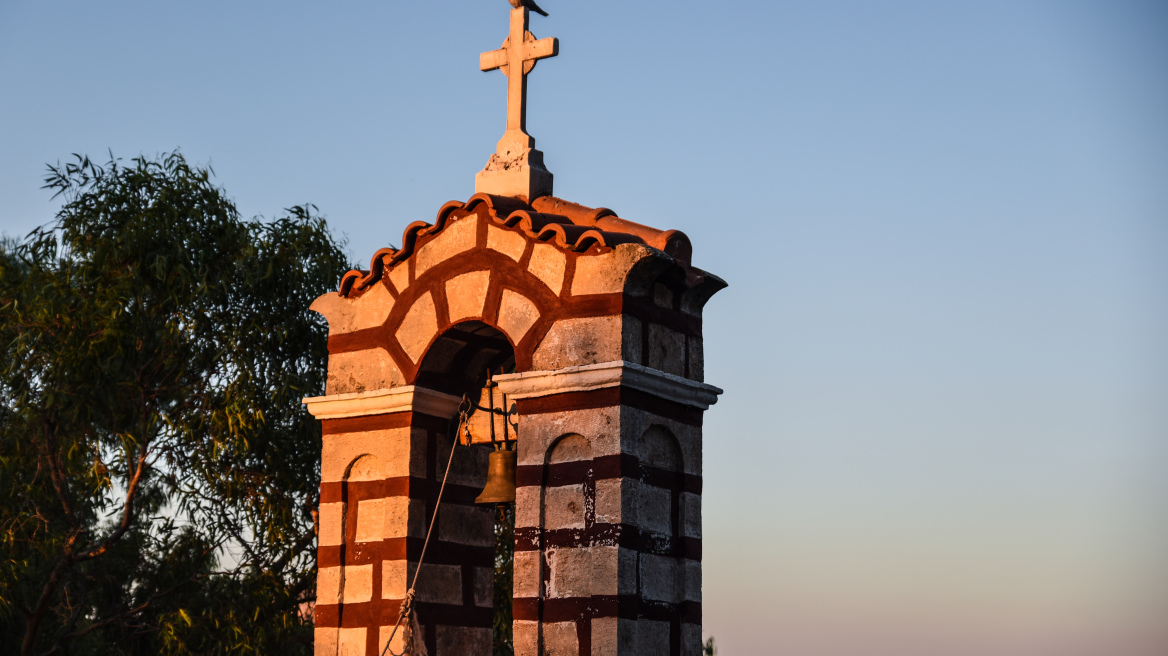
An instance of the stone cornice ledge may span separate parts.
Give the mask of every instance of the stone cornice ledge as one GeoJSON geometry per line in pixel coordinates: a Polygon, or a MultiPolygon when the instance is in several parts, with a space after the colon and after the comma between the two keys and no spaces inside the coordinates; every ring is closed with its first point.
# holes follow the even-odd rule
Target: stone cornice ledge
{"type": "Polygon", "coordinates": [[[410,385],[378,390],[317,397],[305,397],[302,402],[316,419],[332,419],[412,411],[438,417],[450,417],[456,414],[461,398],[425,388],[410,385]]]}
{"type": "Polygon", "coordinates": [[[622,386],[648,393],[663,399],[704,410],[715,403],[719,394],[723,392],[720,388],[667,373],[627,361],[613,361],[589,365],[577,366],[551,371],[538,371],[501,375],[494,378],[501,392],[516,400],[572,392],[581,392],[612,387],[622,386]]]}

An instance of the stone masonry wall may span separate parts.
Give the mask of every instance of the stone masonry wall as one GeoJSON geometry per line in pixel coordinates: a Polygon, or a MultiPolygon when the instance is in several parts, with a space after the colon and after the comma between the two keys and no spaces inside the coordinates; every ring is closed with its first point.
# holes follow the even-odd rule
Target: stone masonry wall
{"type": "MultiPolygon", "coordinates": [[[[311,306],[329,321],[328,395],[305,401],[323,425],[315,648],[318,656],[370,656],[381,653],[417,562],[451,444],[448,430],[459,399],[449,386],[511,352],[516,373],[506,382],[519,411],[513,635],[517,656],[612,654],[678,656],[701,653],[701,416],[720,390],[704,384],[701,307],[725,283],[688,265],[689,242],[677,231],[661,232],[556,199],[536,201],[573,217],[540,214],[516,201],[481,195],[443,207],[434,225],[412,224],[403,237],[403,250],[378,250],[368,272],[347,273],[340,292],[323,295],[311,306]],[[606,226],[609,232],[587,231],[586,221],[606,226]]],[[[460,446],[417,590],[425,644],[431,656],[485,656],[491,652],[493,537],[491,507],[472,504],[486,477],[486,450],[460,446]]]]}
{"type": "MultiPolygon", "coordinates": [[[[317,655],[366,656],[381,655],[415,570],[452,444],[448,434],[448,420],[411,411],[362,417],[325,420],[318,556],[318,596],[315,614],[317,655]]],[[[468,656],[489,656],[491,648],[493,565],[493,509],[472,503],[485,481],[486,451],[475,447],[458,447],[442,507],[417,588],[418,611],[426,645],[431,654],[464,654],[468,656]]],[[[402,646],[399,639],[393,647],[399,653],[402,646]]]]}
{"type": "Polygon", "coordinates": [[[700,413],[617,388],[592,392],[559,394],[520,402],[522,440],[520,444],[516,516],[515,599],[515,644],[517,656],[612,654],[662,655],[699,654],[701,634],[701,454],[700,413]]]}

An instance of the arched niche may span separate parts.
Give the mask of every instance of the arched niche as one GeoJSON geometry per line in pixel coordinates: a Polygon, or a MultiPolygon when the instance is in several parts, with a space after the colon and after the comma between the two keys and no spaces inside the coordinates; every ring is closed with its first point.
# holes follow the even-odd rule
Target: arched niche
{"type": "Polygon", "coordinates": [[[333,544],[339,545],[340,553],[338,566],[318,569],[318,603],[338,603],[342,621],[345,605],[366,603],[372,599],[374,582],[373,565],[348,565],[346,555],[351,549],[361,549],[361,543],[380,542],[384,537],[385,516],[387,499],[380,498],[379,484],[385,477],[384,465],[376,455],[362,454],[353,459],[346,467],[341,483],[339,512],[321,515],[320,537],[322,545],[333,544]]]}
{"type": "Polygon", "coordinates": [[[587,470],[580,471],[577,476],[557,476],[552,466],[570,463],[586,463],[592,459],[592,449],[589,440],[581,435],[573,433],[558,438],[548,450],[546,458],[545,479],[542,489],[541,510],[541,528],[546,532],[584,529],[589,522],[588,511],[594,500],[595,486],[587,470]]]}
{"type": "Polygon", "coordinates": [[[686,512],[685,504],[682,450],[676,436],[665,426],[655,424],[648,427],[641,436],[638,446],[640,465],[639,483],[636,498],[636,512],[644,548],[639,557],[638,566],[640,593],[646,601],[679,604],[685,599],[685,577],[684,566],[685,544],[683,532],[686,512]]]}
{"type": "MultiPolygon", "coordinates": [[[[594,592],[593,576],[596,551],[591,545],[580,540],[595,524],[596,487],[593,469],[593,446],[589,439],[577,433],[570,433],[556,438],[546,452],[540,500],[539,562],[542,585],[538,595],[544,599],[561,600],[589,598],[594,592]]],[[[557,641],[547,634],[571,633],[577,630],[576,622],[553,617],[544,617],[537,638],[541,653],[556,653],[548,648],[557,641]]]]}

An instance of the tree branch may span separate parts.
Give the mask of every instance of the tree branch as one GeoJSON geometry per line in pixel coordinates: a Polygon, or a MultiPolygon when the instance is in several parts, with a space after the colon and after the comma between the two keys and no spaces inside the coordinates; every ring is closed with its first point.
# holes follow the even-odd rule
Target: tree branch
{"type": "Polygon", "coordinates": [[[100,544],[77,556],[77,560],[86,560],[101,556],[119,540],[128,530],[132,524],[134,517],[134,504],[140,485],[142,477],[147,468],[147,459],[149,452],[149,441],[144,437],[140,448],[135,471],[128,484],[123,507],[122,517],[116,529],[103,540],[100,544]]]}
{"type": "Polygon", "coordinates": [[[311,544],[312,540],[316,538],[316,527],[314,526],[305,533],[300,536],[294,545],[272,564],[271,568],[274,572],[281,573],[291,559],[311,544]]]}
{"type": "Polygon", "coordinates": [[[81,532],[75,529],[71,534],[66,543],[64,551],[47,580],[36,605],[28,617],[25,628],[25,635],[22,642],[21,652],[22,656],[30,656],[41,623],[48,608],[53,595],[56,590],[63,575],[74,563],[73,548],[81,532]]]}
{"type": "Polygon", "coordinates": [[[77,531],[77,524],[70,499],[67,493],[67,483],[61,468],[60,458],[56,448],[56,422],[48,416],[43,416],[44,424],[44,442],[43,446],[52,484],[64,511],[67,520],[73,529],[77,531]]]}

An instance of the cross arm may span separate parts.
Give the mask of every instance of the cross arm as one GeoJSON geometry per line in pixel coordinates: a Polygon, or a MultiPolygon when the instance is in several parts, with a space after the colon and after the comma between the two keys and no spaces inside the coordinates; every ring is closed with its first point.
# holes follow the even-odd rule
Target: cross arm
{"type": "Polygon", "coordinates": [[[554,56],[558,55],[558,39],[554,36],[533,41],[525,42],[525,60],[535,60],[554,56]]]}
{"type": "Polygon", "coordinates": [[[506,49],[496,49],[498,50],[480,53],[480,71],[489,71],[497,69],[507,64],[507,53],[506,49]]]}

